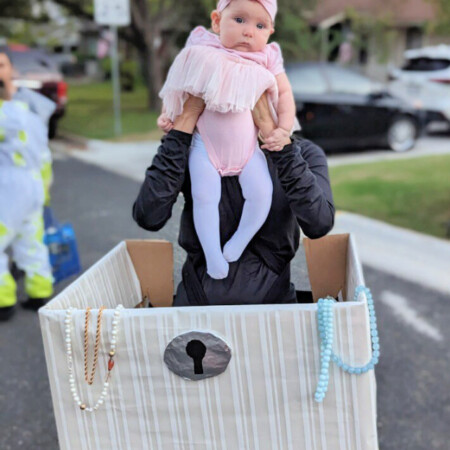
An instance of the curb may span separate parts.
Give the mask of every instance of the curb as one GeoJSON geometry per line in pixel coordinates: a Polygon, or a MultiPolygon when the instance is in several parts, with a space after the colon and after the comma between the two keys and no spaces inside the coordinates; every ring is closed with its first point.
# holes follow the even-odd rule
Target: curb
{"type": "Polygon", "coordinates": [[[332,233],[347,232],[354,234],[362,262],[367,265],[376,269],[399,277],[445,294],[450,294],[450,241],[392,225],[352,213],[338,212],[336,216],[336,223],[332,233]]]}

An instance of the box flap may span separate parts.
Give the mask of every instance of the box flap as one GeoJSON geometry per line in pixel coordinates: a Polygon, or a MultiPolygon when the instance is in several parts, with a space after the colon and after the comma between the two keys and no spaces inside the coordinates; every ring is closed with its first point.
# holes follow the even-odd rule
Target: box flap
{"type": "Polygon", "coordinates": [[[355,291],[358,286],[365,286],[364,276],[361,264],[359,259],[354,236],[350,235],[349,240],[347,263],[347,278],[346,276],[347,287],[346,285],[347,291],[346,296],[347,300],[352,300],[355,294],[355,291]]]}
{"type": "Polygon", "coordinates": [[[156,307],[163,307],[172,306],[173,302],[173,248],[171,243],[163,240],[126,240],[127,250],[133,263],[135,270],[140,282],[143,297],[148,297],[152,305],[156,307]]]}
{"type": "Polygon", "coordinates": [[[346,275],[348,246],[349,234],[336,234],[334,235],[329,235],[319,239],[313,239],[304,238],[303,242],[314,301],[317,302],[319,298],[330,296],[337,297],[339,291],[346,292],[346,275]]]}

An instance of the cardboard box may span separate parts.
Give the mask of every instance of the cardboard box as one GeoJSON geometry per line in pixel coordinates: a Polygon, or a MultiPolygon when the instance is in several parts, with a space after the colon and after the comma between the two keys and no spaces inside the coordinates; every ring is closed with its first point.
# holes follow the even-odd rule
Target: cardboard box
{"type": "MultiPolygon", "coordinates": [[[[323,403],[315,403],[314,396],[319,374],[320,348],[316,317],[317,304],[300,304],[171,308],[173,293],[173,262],[171,244],[160,241],[127,241],[121,243],[39,312],[59,440],[61,449],[201,449],[320,450],[373,450],[378,448],[376,422],[376,387],[374,370],[361,375],[349,375],[331,363],[329,390],[323,403]],[[187,380],[170,371],[163,358],[166,348],[176,336],[193,331],[208,332],[226,342],[232,356],[224,372],[219,375],[197,381],[187,380]],[[83,411],[74,403],[70,392],[65,344],[64,319],[68,307],[74,306],[72,338],[74,366],[81,399],[91,406],[101,392],[106,370],[114,309],[119,302],[126,307],[121,316],[115,361],[108,395],[104,404],[94,413],[83,411]],[[108,308],[103,315],[99,362],[95,382],[91,387],[84,381],[83,344],[85,307],[92,306],[90,342],[94,340],[96,311],[102,304],[108,308]],[[156,307],[135,309],[146,295],[156,307]]],[[[341,290],[344,300],[334,306],[335,342],[333,350],[351,365],[364,365],[370,360],[371,352],[367,303],[363,294],[357,302],[352,301],[355,287],[365,283],[353,239],[348,235],[333,235],[317,240],[303,240],[314,299],[328,295],[336,297],[341,290]]]]}

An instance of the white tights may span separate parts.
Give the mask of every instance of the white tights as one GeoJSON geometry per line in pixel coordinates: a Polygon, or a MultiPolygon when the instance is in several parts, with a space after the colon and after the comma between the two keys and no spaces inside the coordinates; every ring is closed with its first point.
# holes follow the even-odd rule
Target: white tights
{"type": "Polygon", "coordinates": [[[222,251],[220,243],[220,231],[219,204],[221,196],[221,177],[210,161],[205,147],[200,135],[196,133],[190,150],[189,161],[193,201],[194,225],[205,255],[207,266],[207,272],[211,278],[222,279],[227,277],[230,263],[238,260],[252,238],[265,222],[271,206],[273,187],[265,156],[258,146],[252,157],[243,169],[239,177],[239,181],[245,201],[239,226],[222,251]]]}

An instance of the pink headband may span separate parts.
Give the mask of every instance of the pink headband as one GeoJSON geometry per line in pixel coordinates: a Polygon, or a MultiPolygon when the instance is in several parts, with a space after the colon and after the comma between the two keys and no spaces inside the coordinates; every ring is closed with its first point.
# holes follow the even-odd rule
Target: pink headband
{"type": "MultiPolygon", "coordinates": [[[[271,17],[273,22],[275,21],[275,17],[277,12],[277,0],[257,0],[265,8],[271,17]]],[[[219,0],[217,6],[217,10],[220,12],[224,10],[230,3],[233,0],[219,0]]]]}

